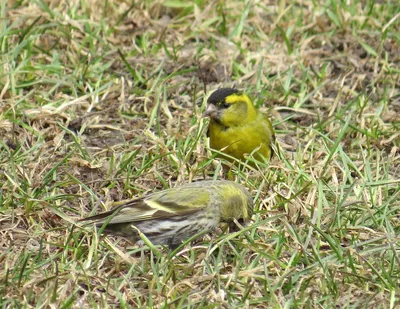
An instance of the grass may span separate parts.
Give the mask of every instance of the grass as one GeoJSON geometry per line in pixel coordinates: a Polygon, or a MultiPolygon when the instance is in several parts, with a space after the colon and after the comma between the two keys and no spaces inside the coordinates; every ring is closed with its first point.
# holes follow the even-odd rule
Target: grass
{"type": "Polygon", "coordinates": [[[277,3],[260,1],[75,1],[22,1],[1,1],[0,66],[0,303],[3,308],[57,307],[220,308],[394,308],[399,306],[400,264],[399,257],[400,235],[400,99],[399,95],[400,5],[395,1],[281,1],[277,3]],[[251,224],[237,232],[209,235],[171,251],[158,247],[134,247],[123,239],[99,236],[93,229],[81,229],[73,224],[78,218],[109,208],[118,200],[135,197],[201,178],[223,178],[221,164],[214,160],[205,135],[207,123],[201,116],[208,92],[222,86],[233,86],[246,90],[259,108],[273,120],[278,140],[278,155],[268,164],[259,164],[257,169],[235,169],[232,174],[236,181],[245,185],[255,197],[257,211],[251,224]]]}

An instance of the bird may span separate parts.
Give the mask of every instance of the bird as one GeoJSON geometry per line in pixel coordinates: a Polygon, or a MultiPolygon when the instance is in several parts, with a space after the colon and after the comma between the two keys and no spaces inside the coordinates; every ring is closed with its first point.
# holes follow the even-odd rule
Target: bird
{"type": "MultiPolygon", "coordinates": [[[[210,139],[210,147],[224,153],[229,157],[223,156],[229,161],[234,161],[233,157],[242,162],[246,160],[245,154],[250,154],[254,152],[253,157],[260,161],[264,158],[270,159],[273,153],[271,145],[275,142],[275,134],[270,120],[257,110],[248,96],[244,93],[234,88],[220,88],[213,92],[209,97],[207,101],[207,108],[202,116],[210,118],[207,135],[210,139]]],[[[216,156],[221,157],[221,155],[216,156]]]]}
{"type": "Polygon", "coordinates": [[[142,198],[131,200],[109,211],[81,219],[80,221],[88,221],[99,227],[106,225],[103,232],[110,235],[121,236],[138,245],[144,245],[144,240],[139,236],[138,230],[142,233],[155,245],[164,245],[174,248],[178,247],[182,242],[195,235],[211,231],[221,222],[232,222],[236,219],[243,222],[248,221],[252,216],[254,207],[253,200],[248,190],[243,186],[235,182],[223,180],[203,180],[160,191],[154,192],[142,198]]]}

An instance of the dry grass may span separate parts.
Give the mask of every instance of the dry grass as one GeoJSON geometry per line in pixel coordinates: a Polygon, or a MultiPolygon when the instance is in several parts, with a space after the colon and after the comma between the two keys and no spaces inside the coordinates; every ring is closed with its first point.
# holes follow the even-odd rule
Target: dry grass
{"type": "Polygon", "coordinates": [[[397,2],[365,1],[280,1],[161,1],[22,1],[1,1],[0,150],[0,303],[3,308],[53,307],[222,308],[394,308],[399,305],[400,191],[400,67],[400,6],[397,2]],[[238,232],[206,237],[175,251],[131,246],[121,239],[100,237],[93,231],[71,226],[76,219],[112,206],[113,202],[184,183],[197,178],[223,177],[220,164],[211,161],[202,116],[205,95],[219,86],[235,86],[248,92],[259,107],[273,118],[279,142],[279,153],[268,166],[260,166],[258,170],[234,170],[236,180],[246,185],[256,198],[258,210],[251,225],[238,232]]]}

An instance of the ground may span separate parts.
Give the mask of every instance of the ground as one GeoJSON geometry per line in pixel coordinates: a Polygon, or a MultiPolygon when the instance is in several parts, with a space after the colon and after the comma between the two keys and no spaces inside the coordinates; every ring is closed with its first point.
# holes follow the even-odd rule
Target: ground
{"type": "Polygon", "coordinates": [[[393,308],[399,306],[400,282],[400,73],[400,4],[396,1],[200,1],[171,1],[14,0],[1,2],[0,146],[0,303],[2,308],[79,308],[83,307],[190,308],[393,308]],[[78,219],[112,207],[116,202],[199,179],[226,177],[220,162],[214,159],[206,137],[207,120],[201,117],[207,95],[218,87],[236,87],[249,95],[261,111],[273,121],[277,137],[276,154],[271,161],[247,168],[234,168],[230,177],[246,186],[254,196],[256,211],[248,226],[232,233],[222,227],[214,233],[177,249],[138,247],[120,238],[99,236],[93,228],[76,225],[78,219]]]}

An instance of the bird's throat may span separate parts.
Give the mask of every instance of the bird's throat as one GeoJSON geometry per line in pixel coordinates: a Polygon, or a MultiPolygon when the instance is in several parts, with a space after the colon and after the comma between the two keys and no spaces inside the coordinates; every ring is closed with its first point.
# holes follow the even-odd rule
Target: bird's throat
{"type": "Polygon", "coordinates": [[[212,120],[211,121],[215,124],[213,125],[217,125],[222,131],[225,131],[229,129],[230,127],[223,124],[219,118],[212,118],[212,120]]]}

